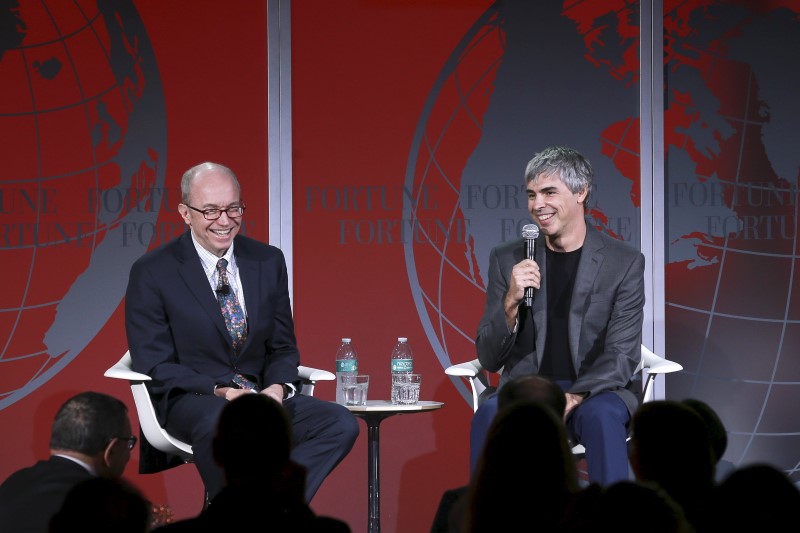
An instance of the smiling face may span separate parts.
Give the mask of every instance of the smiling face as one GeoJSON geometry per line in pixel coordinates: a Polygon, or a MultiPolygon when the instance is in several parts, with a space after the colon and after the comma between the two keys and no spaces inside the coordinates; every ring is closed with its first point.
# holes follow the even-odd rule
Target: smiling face
{"type": "MultiPolygon", "coordinates": [[[[241,204],[240,193],[231,176],[222,169],[210,169],[199,172],[191,182],[188,203],[192,207],[200,210],[213,209],[223,209],[241,204]]],[[[240,228],[241,218],[231,219],[224,211],[217,220],[206,220],[202,213],[192,210],[187,205],[179,204],[179,211],[186,224],[190,226],[193,236],[204,248],[218,257],[222,257],[231,245],[240,228]]]]}
{"type": "Polygon", "coordinates": [[[586,230],[584,216],[584,205],[587,195],[586,189],[576,193],[572,192],[555,173],[539,175],[527,183],[528,208],[534,221],[546,238],[549,247],[557,251],[573,251],[582,245],[586,230]]]}

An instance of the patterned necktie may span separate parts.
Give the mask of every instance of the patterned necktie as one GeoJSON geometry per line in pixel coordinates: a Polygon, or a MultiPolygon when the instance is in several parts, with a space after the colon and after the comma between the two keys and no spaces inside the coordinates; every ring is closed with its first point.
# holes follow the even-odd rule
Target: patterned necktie
{"type": "Polygon", "coordinates": [[[217,296],[225,323],[232,340],[234,354],[238,355],[243,345],[247,335],[247,325],[245,316],[236,296],[228,281],[226,269],[228,262],[226,259],[219,259],[217,266],[218,277],[217,296]]]}

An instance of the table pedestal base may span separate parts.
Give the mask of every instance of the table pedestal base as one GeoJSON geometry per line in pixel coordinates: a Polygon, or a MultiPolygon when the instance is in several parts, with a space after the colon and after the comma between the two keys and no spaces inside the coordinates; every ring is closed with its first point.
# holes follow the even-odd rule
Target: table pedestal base
{"type": "Polygon", "coordinates": [[[380,424],[382,420],[398,413],[386,412],[366,412],[362,413],[354,413],[354,415],[364,420],[367,426],[368,432],[368,533],[380,533],[380,477],[379,473],[380,463],[379,451],[380,443],[380,424]]]}
{"type": "Polygon", "coordinates": [[[368,533],[379,533],[381,525],[380,520],[380,483],[379,464],[380,424],[384,419],[397,414],[410,414],[440,409],[444,404],[440,402],[422,401],[412,405],[394,405],[387,401],[379,400],[368,400],[366,406],[347,406],[353,415],[364,420],[368,429],[368,533]]]}

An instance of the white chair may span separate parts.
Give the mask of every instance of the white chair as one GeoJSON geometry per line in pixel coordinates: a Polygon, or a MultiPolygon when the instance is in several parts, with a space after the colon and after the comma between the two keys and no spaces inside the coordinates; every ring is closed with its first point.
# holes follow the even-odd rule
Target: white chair
{"type": "MultiPolygon", "coordinates": [[[[148,391],[144,382],[152,380],[149,376],[133,371],[131,357],[128,350],[118,362],[104,373],[104,377],[127,380],[130,385],[143,435],[150,445],[162,452],[180,457],[184,462],[192,462],[193,454],[191,446],[169,434],[159,423],[148,391]]],[[[326,381],[335,380],[335,375],[327,371],[299,365],[298,370],[299,377],[302,383],[300,393],[309,396],[313,396],[314,388],[317,381],[326,381]]]]}
{"type": "MultiPolygon", "coordinates": [[[[654,383],[656,376],[679,371],[683,368],[680,364],[666,359],[654,353],[642,344],[641,349],[641,360],[635,372],[643,372],[643,392],[642,401],[647,402],[654,399],[654,383]]],[[[471,361],[450,366],[445,371],[446,375],[464,378],[469,382],[472,393],[472,404],[473,412],[479,408],[479,397],[491,385],[488,373],[480,364],[477,358],[471,361]]],[[[573,447],[573,454],[585,454],[585,448],[580,444],[573,447]]]]}

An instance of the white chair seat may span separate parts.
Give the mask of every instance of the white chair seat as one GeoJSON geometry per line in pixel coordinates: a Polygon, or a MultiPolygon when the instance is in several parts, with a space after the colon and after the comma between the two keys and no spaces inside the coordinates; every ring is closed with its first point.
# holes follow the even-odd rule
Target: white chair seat
{"type": "MultiPolygon", "coordinates": [[[[178,456],[185,462],[192,462],[193,457],[192,446],[172,436],[159,424],[152,401],[145,383],[151,380],[149,376],[136,372],[132,369],[131,352],[127,351],[118,362],[104,373],[105,377],[127,380],[130,386],[143,435],[153,447],[165,453],[178,456]]],[[[300,393],[309,396],[313,396],[316,381],[329,381],[335,379],[335,375],[328,371],[299,365],[298,370],[299,377],[302,383],[300,393]]]]}
{"type": "MultiPolygon", "coordinates": [[[[636,370],[643,373],[643,392],[642,401],[646,402],[654,400],[654,382],[656,376],[679,371],[683,369],[681,365],[673,361],[668,360],[652,352],[646,346],[641,345],[641,360],[636,370]]],[[[478,359],[453,365],[445,369],[445,373],[450,376],[464,378],[469,382],[472,394],[472,404],[473,412],[477,411],[479,404],[479,397],[490,385],[489,372],[482,367],[478,359]]],[[[585,448],[579,444],[572,448],[573,454],[585,454],[585,448]]]]}

